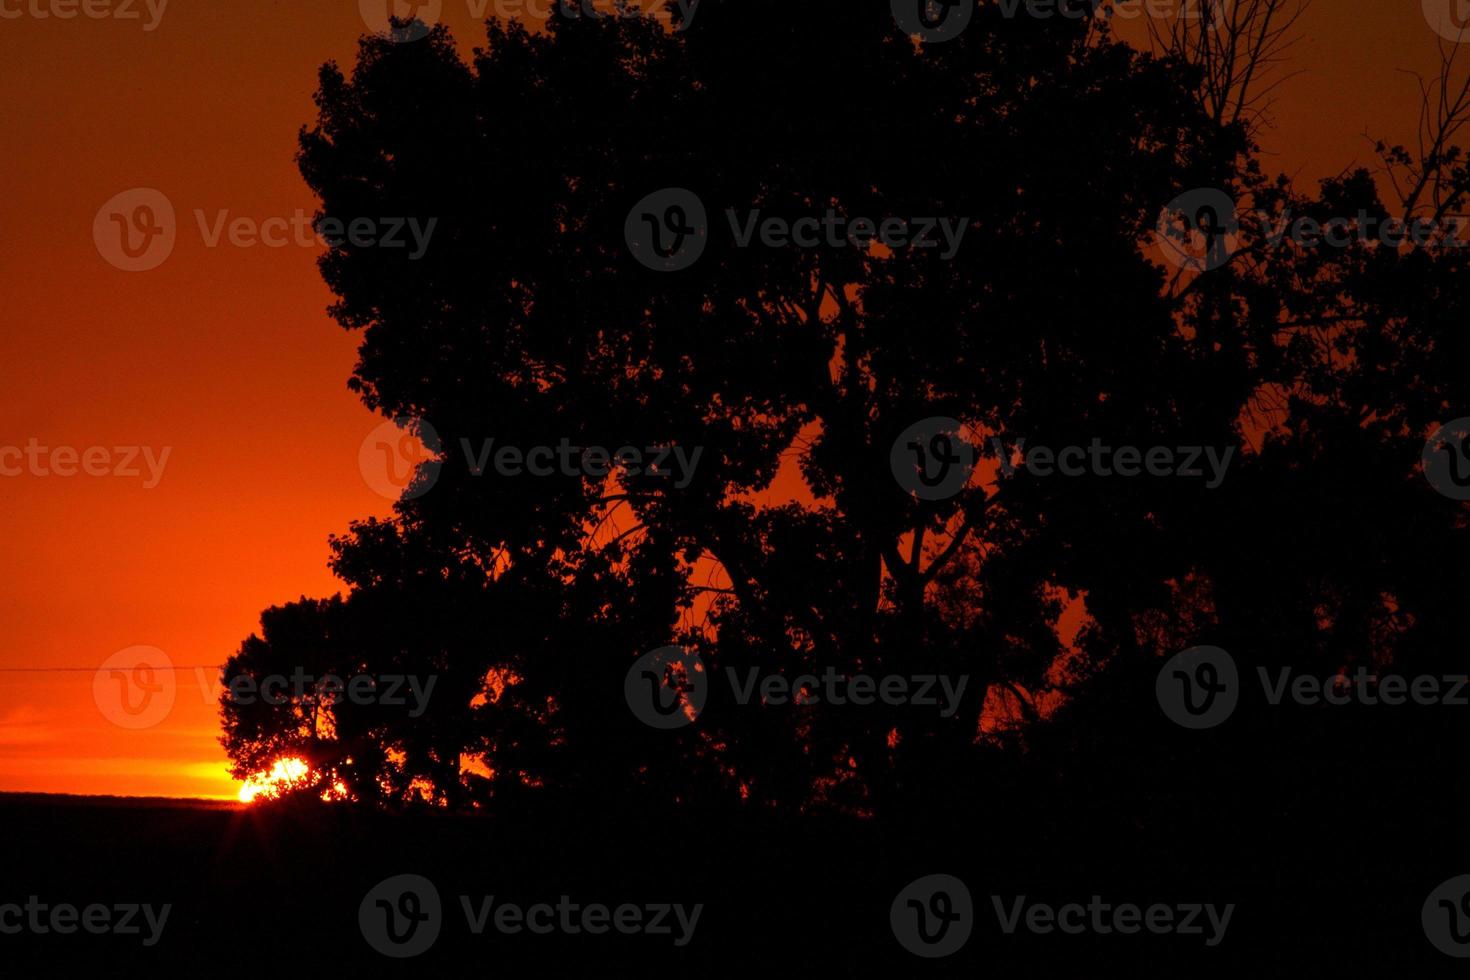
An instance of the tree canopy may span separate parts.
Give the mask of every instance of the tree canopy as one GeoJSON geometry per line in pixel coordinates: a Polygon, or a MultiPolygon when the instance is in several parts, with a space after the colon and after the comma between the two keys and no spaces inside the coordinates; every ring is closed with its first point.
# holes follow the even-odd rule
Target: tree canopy
{"type": "Polygon", "coordinates": [[[440,440],[435,484],[331,542],[345,595],[269,609],[225,673],[434,674],[439,684],[421,716],[387,705],[222,703],[226,745],[240,775],[288,754],[310,763],[310,789],[383,805],[426,799],[456,807],[588,795],[867,815],[976,787],[1023,747],[1067,745],[1080,753],[1157,720],[1151,676],[1165,657],[1200,643],[1220,644],[1249,665],[1287,663],[1322,673],[1387,662],[1439,670],[1452,650],[1465,534],[1462,505],[1437,493],[1419,470],[1425,437],[1467,405],[1464,255],[1452,247],[1271,240],[1280,217],[1369,222],[1453,212],[1466,177],[1455,153],[1394,158],[1440,174],[1442,194],[1386,202],[1381,174],[1353,170],[1308,192],[1264,171],[1252,119],[1228,111],[1187,44],[1147,52],[1121,42],[1095,18],[1031,18],[982,2],[958,37],[931,45],[903,35],[886,3],[703,0],[683,31],[644,17],[553,19],[541,30],[495,20],[470,61],[442,26],[413,42],[364,37],[354,66],[321,69],[317,119],[300,134],[299,167],[327,219],[398,216],[438,220],[425,255],[338,242],[320,262],[338,323],[362,336],[351,388],[378,414],[428,421],[440,440]],[[971,693],[952,716],[906,706],[738,704],[723,677],[770,674],[967,675],[971,693]],[[1019,442],[1035,446],[1213,447],[1233,454],[1226,479],[1040,475],[1011,464],[1019,442]],[[741,244],[751,214],[792,222],[827,215],[966,220],[957,249],[741,244]],[[701,452],[686,481],[657,472],[476,473],[474,449],[493,437],[496,446],[680,447],[701,452]],[[669,732],[644,726],[623,703],[623,678],[637,658],[672,643],[698,653],[712,677],[698,723],[669,732]],[[959,492],[929,500],[894,479],[894,443],[928,419],[958,420],[977,455],[974,477],[959,492]],[[1227,262],[1181,270],[1157,246],[1172,203],[1203,187],[1220,191],[1240,208],[1227,262]],[[626,230],[641,201],[677,187],[704,208],[697,261],[672,271],[640,261],[626,230]]]}

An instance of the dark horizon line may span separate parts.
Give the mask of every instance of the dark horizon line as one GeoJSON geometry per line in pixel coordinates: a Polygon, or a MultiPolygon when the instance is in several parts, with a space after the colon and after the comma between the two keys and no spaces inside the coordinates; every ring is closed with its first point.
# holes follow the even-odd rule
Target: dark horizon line
{"type": "Polygon", "coordinates": [[[160,803],[200,803],[229,808],[243,809],[248,805],[226,797],[208,797],[100,794],[68,793],[23,790],[19,791],[0,791],[0,803],[26,798],[33,800],[50,800],[62,802],[89,802],[125,804],[160,803]]]}

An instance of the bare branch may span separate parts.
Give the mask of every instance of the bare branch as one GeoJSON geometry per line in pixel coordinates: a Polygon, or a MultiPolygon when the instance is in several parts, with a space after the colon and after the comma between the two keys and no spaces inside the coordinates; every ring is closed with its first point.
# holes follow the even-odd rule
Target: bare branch
{"type": "Polygon", "coordinates": [[[1414,152],[1375,140],[1375,148],[1382,165],[1380,172],[1398,199],[1399,215],[1405,223],[1417,217],[1427,217],[1436,224],[1452,214],[1464,203],[1468,189],[1465,157],[1456,143],[1470,119],[1470,70],[1457,80],[1459,45],[1441,43],[1440,71],[1433,80],[1408,71],[1416,80],[1420,94],[1419,121],[1414,152]]]}
{"type": "Polygon", "coordinates": [[[1298,73],[1279,70],[1298,37],[1293,32],[1311,0],[1201,0],[1196,4],[1183,4],[1173,16],[1149,19],[1150,42],[1157,53],[1171,55],[1201,69],[1198,98],[1211,117],[1220,125],[1244,124],[1251,134],[1268,123],[1276,89],[1298,73]]]}

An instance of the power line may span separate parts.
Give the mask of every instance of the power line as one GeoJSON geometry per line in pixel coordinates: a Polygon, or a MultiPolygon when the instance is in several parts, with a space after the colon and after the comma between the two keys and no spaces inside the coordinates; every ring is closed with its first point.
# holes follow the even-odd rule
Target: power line
{"type": "MultiPolygon", "coordinates": [[[[0,673],[17,673],[78,672],[95,673],[103,669],[100,665],[88,667],[36,667],[0,668],[0,673]]],[[[172,665],[168,666],[148,664],[136,664],[135,667],[147,667],[151,669],[160,671],[167,670],[177,671],[182,670],[207,670],[222,669],[225,664],[207,665],[172,665]]]]}

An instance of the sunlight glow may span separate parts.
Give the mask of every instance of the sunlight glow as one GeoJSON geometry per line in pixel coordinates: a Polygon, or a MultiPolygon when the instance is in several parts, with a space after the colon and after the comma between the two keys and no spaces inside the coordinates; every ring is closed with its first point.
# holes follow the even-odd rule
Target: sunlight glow
{"type": "Polygon", "coordinates": [[[309,773],[309,768],[303,760],[294,757],[277,760],[269,772],[250,777],[240,789],[238,796],[241,802],[250,803],[260,798],[271,799],[278,797],[286,791],[304,782],[309,773]]]}

